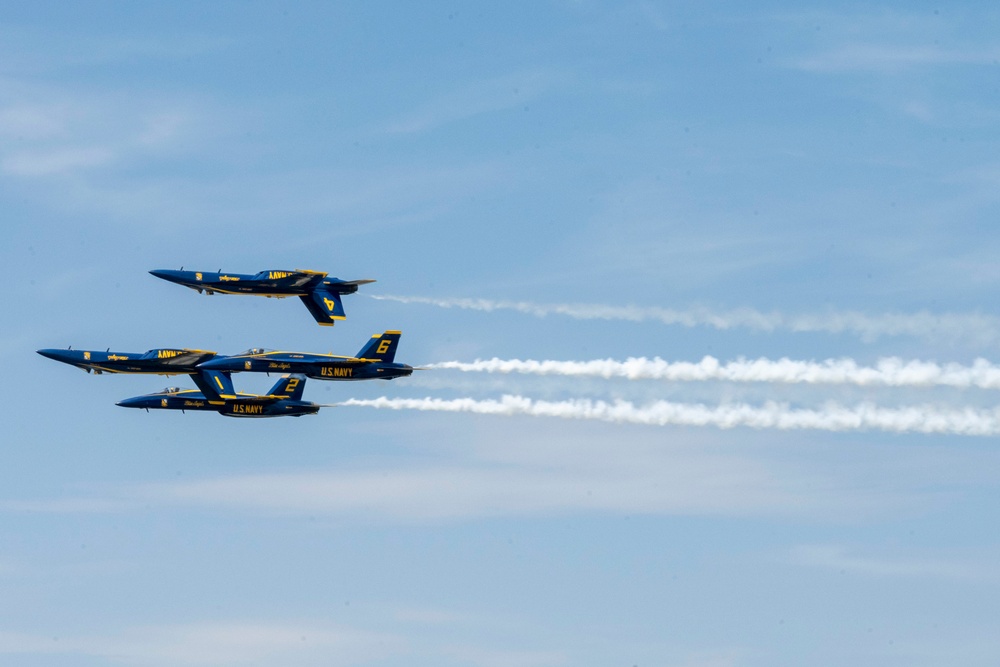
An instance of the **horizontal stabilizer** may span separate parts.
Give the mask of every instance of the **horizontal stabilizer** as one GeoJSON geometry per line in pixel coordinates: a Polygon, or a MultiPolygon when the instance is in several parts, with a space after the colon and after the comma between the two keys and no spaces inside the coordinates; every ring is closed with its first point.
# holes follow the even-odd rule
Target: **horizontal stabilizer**
{"type": "Polygon", "coordinates": [[[346,281],[335,278],[331,278],[323,281],[323,288],[335,293],[342,294],[351,294],[357,292],[359,286],[375,282],[377,282],[373,279],[363,279],[346,281]]]}

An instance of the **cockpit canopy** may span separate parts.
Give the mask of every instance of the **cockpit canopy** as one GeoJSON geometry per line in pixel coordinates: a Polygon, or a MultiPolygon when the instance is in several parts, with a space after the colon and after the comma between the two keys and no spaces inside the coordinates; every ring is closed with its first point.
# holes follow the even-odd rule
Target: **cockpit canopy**
{"type": "Polygon", "coordinates": [[[264,348],[250,348],[235,356],[247,356],[258,355],[266,353],[272,351],[264,348]]]}
{"type": "Polygon", "coordinates": [[[174,387],[166,387],[163,391],[162,393],[171,394],[176,394],[182,391],[180,387],[172,386],[174,387]]]}

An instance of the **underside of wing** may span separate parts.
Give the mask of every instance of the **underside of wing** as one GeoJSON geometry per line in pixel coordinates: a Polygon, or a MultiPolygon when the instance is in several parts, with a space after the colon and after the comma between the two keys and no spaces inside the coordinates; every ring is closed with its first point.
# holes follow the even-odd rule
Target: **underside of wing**
{"type": "Polygon", "coordinates": [[[323,272],[303,271],[294,271],[288,278],[290,285],[297,287],[309,288],[320,284],[327,274],[323,272]]]}
{"type": "Polygon", "coordinates": [[[161,363],[166,366],[177,366],[192,367],[217,355],[213,351],[190,349],[181,349],[179,350],[158,350],[158,358],[161,363]]]}

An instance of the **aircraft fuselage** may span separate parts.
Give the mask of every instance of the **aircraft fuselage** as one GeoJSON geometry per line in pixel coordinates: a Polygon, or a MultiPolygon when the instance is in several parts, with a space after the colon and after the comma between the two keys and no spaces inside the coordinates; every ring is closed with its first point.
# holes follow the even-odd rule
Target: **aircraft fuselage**
{"type": "MultiPolygon", "coordinates": [[[[299,296],[309,294],[322,284],[333,284],[333,281],[325,280],[325,274],[320,272],[286,271],[271,270],[253,274],[219,273],[176,270],[155,270],[149,272],[154,276],[206,293],[249,294],[278,297],[299,296]]],[[[358,289],[355,284],[350,291],[343,291],[339,293],[352,293],[358,289]]]]}
{"type": "Polygon", "coordinates": [[[218,356],[215,352],[202,350],[172,349],[155,349],[142,353],[83,350],[61,349],[44,349],[36,351],[41,355],[94,373],[126,373],[172,375],[198,373],[197,366],[218,356]]]}
{"type": "Polygon", "coordinates": [[[234,399],[211,402],[200,392],[192,390],[181,390],[156,393],[122,400],[116,404],[122,407],[148,409],[214,411],[224,416],[255,418],[290,416],[299,416],[318,413],[320,405],[305,401],[245,394],[240,394],[234,399]]]}
{"type": "Polygon", "coordinates": [[[330,355],[290,352],[265,352],[254,355],[237,355],[217,358],[204,363],[199,368],[231,372],[295,373],[301,373],[312,379],[345,381],[354,380],[384,379],[388,380],[411,375],[414,368],[405,364],[330,355]]]}

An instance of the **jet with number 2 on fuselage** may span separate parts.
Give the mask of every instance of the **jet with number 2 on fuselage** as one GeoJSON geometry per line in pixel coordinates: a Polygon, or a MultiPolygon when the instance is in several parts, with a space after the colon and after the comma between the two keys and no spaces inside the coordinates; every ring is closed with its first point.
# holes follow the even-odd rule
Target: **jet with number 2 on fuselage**
{"type": "Polygon", "coordinates": [[[342,295],[355,293],[360,285],[376,282],[371,279],[346,281],[335,278],[327,278],[328,273],[308,270],[267,270],[254,274],[244,274],[174,270],[151,270],[151,274],[159,278],[185,286],[205,294],[231,294],[254,295],[276,298],[298,296],[319,325],[332,326],[336,321],[347,318],[341,300],[342,295]]]}
{"type": "Polygon", "coordinates": [[[394,357],[401,335],[401,331],[387,331],[376,335],[354,357],[326,354],[275,351],[252,349],[240,354],[211,359],[199,365],[198,369],[231,372],[281,372],[300,373],[311,378],[326,380],[346,380],[391,379],[411,375],[415,369],[411,366],[394,362],[394,357]]]}
{"type": "Polygon", "coordinates": [[[197,366],[201,363],[218,357],[215,352],[202,350],[189,349],[165,348],[151,350],[141,353],[62,349],[41,349],[36,353],[51,359],[69,364],[95,374],[110,373],[174,375],[198,373],[197,366]]]}
{"type": "Polygon", "coordinates": [[[316,414],[322,406],[302,399],[306,378],[301,375],[286,375],[265,395],[238,393],[233,390],[228,374],[204,370],[201,376],[192,375],[199,387],[200,391],[171,387],[160,392],[126,399],[118,402],[117,406],[150,410],[151,409],[214,411],[224,416],[260,418],[316,414]]]}

